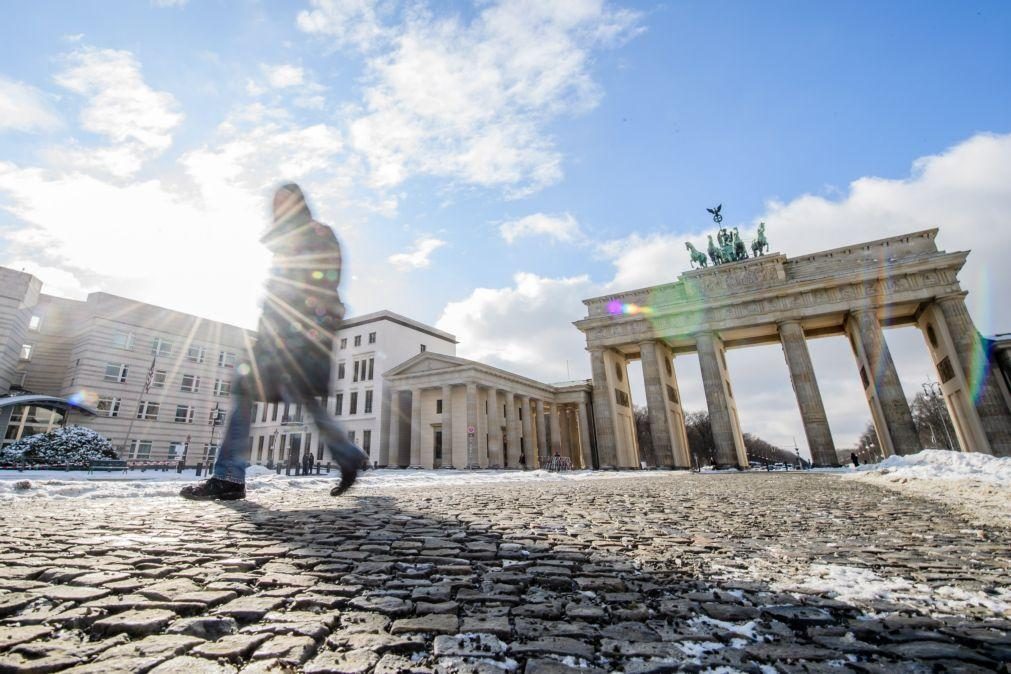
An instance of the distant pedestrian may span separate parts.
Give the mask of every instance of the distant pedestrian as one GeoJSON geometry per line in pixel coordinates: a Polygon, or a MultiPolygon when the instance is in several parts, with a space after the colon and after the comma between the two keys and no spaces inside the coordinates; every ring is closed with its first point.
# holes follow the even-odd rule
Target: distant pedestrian
{"type": "Polygon", "coordinates": [[[314,458],[311,452],[307,449],[302,458],[303,475],[311,475],[315,463],[314,458]]]}
{"type": "MultiPolygon", "coordinates": [[[[334,334],[339,328],[345,311],[338,292],[341,268],[341,253],[338,241],[330,228],[314,220],[300,188],[293,183],[279,188],[274,197],[272,223],[261,240],[273,255],[257,339],[236,370],[231,417],[210,480],[181,489],[181,497],[197,500],[231,500],[245,498],[245,472],[250,456],[249,434],[253,402],[301,404],[311,416],[323,442],[340,468],[341,482],[330,491],[335,496],[344,492],[354,483],[359,468],[368,457],[349,441],[343,430],[317,398],[328,394],[334,334]]],[[[294,465],[297,473],[298,458],[295,454],[294,465]]]]}
{"type": "Polygon", "coordinates": [[[526,461],[525,452],[521,450],[521,452],[519,456],[519,460],[520,466],[522,470],[526,470],[526,461]]]}
{"type": "Polygon", "coordinates": [[[850,457],[851,461],[852,462],[854,467],[859,467],[860,463],[859,464],[859,459],[855,452],[853,452],[850,457]]]}

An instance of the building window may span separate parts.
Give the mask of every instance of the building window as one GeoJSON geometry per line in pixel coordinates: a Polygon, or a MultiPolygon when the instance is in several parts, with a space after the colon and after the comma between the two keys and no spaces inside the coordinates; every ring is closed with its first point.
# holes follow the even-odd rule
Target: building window
{"type": "Polygon", "coordinates": [[[263,460],[264,442],[265,436],[261,435],[258,439],[257,457],[256,461],[259,465],[263,460]]]}
{"type": "Polygon", "coordinates": [[[375,344],[376,342],[376,337],[377,333],[375,332],[370,332],[368,336],[368,344],[375,344]]]}
{"type": "Polygon", "coordinates": [[[346,377],[346,364],[342,362],[338,364],[338,370],[337,379],[342,380],[346,377]]]}
{"type": "Polygon", "coordinates": [[[374,358],[370,358],[368,362],[368,381],[372,381],[374,377],[374,358]]]}
{"type": "Polygon", "coordinates": [[[267,407],[268,407],[267,403],[259,403],[257,404],[262,405],[262,410],[261,423],[265,423],[266,422],[267,414],[267,407]]]}
{"type": "Polygon", "coordinates": [[[159,337],[155,337],[152,342],[152,354],[156,356],[167,356],[171,355],[173,346],[172,342],[159,337]]]}
{"type": "Polygon", "coordinates": [[[178,423],[193,423],[195,408],[187,405],[177,405],[175,413],[174,421],[178,423]]]}
{"type": "Polygon", "coordinates": [[[151,454],[152,442],[151,440],[131,440],[130,457],[131,459],[142,460],[148,460],[151,454]]]}
{"type": "Polygon", "coordinates": [[[335,414],[339,415],[343,414],[343,393],[336,393],[335,396],[335,414]]]}
{"type": "Polygon", "coordinates": [[[354,364],[353,377],[353,382],[358,382],[359,378],[360,362],[355,360],[354,364]]]}
{"type": "Polygon", "coordinates": [[[223,424],[225,420],[226,412],[224,409],[220,409],[217,404],[210,411],[208,419],[210,424],[216,426],[224,425],[223,424]]]}
{"type": "Polygon", "coordinates": [[[29,344],[23,344],[21,348],[20,355],[20,360],[25,361],[31,360],[33,346],[29,344]]]}
{"type": "Polygon", "coordinates": [[[104,379],[107,381],[111,381],[121,383],[125,383],[127,379],[128,369],[127,364],[107,363],[105,367],[104,379]]]}
{"type": "Polygon", "coordinates": [[[362,444],[362,448],[367,454],[370,450],[371,446],[371,430],[367,429],[363,431],[362,444]]]}
{"type": "Polygon", "coordinates": [[[166,382],[167,375],[167,371],[161,370],[156,370],[153,374],[151,382],[151,388],[163,388],[166,382]]]}
{"type": "Polygon", "coordinates": [[[204,443],[203,456],[205,462],[213,462],[216,456],[218,448],[218,444],[212,445],[209,443],[204,443]]]}
{"type": "Polygon", "coordinates": [[[357,347],[361,346],[362,341],[361,343],[362,338],[361,335],[356,335],[354,338],[354,346],[357,347]]]}
{"type": "Polygon", "coordinates": [[[351,444],[355,444],[355,431],[353,430],[348,432],[348,438],[351,443],[351,444]]]}
{"type": "Polygon", "coordinates": [[[214,386],[214,395],[226,397],[230,395],[231,391],[231,382],[228,380],[216,379],[214,386]]]}
{"type": "Polygon", "coordinates": [[[152,401],[142,401],[139,402],[136,418],[143,420],[157,420],[158,413],[160,407],[160,403],[152,401]]]}
{"type": "Polygon", "coordinates": [[[205,351],[204,346],[190,345],[187,350],[186,358],[189,362],[198,363],[204,363],[205,351]]]}
{"type": "Polygon", "coordinates": [[[358,393],[353,391],[350,395],[349,410],[349,415],[353,415],[357,414],[357,407],[358,393]]]}
{"type": "Polygon", "coordinates": [[[234,368],[236,364],[236,354],[232,352],[224,351],[219,352],[218,365],[219,367],[234,368]]]}
{"type": "Polygon", "coordinates": [[[441,399],[437,399],[436,402],[436,414],[442,414],[443,412],[443,400],[441,399]]]}
{"type": "Polygon", "coordinates": [[[41,322],[41,317],[37,315],[33,315],[30,319],[28,329],[32,331],[39,331],[41,322]]]}
{"type": "Polygon", "coordinates": [[[422,353],[426,352],[427,348],[425,344],[421,344],[420,347],[420,352],[422,353]]]}
{"type": "Polygon", "coordinates": [[[370,390],[365,391],[364,408],[364,413],[367,414],[372,413],[373,405],[373,392],[374,391],[370,390]]]}
{"type": "Polygon", "coordinates": [[[347,338],[341,338],[340,343],[340,349],[343,350],[347,348],[347,338]]]}
{"type": "Polygon", "coordinates": [[[198,393],[200,388],[200,377],[195,375],[183,374],[180,390],[185,392],[198,393]]]}
{"type": "Polygon", "coordinates": [[[114,347],[129,350],[133,349],[134,337],[133,333],[127,332],[114,332],[112,339],[112,343],[114,347]]]}
{"type": "Polygon", "coordinates": [[[120,412],[121,400],[120,398],[112,397],[103,397],[98,400],[97,411],[107,417],[118,417],[120,412]]]}
{"type": "Polygon", "coordinates": [[[271,421],[276,423],[278,414],[279,403],[273,403],[272,406],[271,421]]]}

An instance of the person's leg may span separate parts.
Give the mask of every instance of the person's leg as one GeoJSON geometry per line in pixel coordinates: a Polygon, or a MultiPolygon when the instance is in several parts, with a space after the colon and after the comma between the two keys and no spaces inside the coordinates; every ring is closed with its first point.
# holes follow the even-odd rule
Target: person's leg
{"type": "Polygon", "coordinates": [[[223,440],[217,454],[211,478],[201,483],[184,487],[180,492],[181,497],[193,500],[233,500],[245,498],[245,471],[249,458],[249,432],[251,421],[252,398],[238,380],[233,388],[232,408],[230,420],[223,440]]]}
{"type": "Polygon", "coordinates": [[[213,470],[213,478],[239,484],[245,484],[245,470],[249,463],[250,455],[249,433],[252,419],[252,401],[244,386],[237,386],[232,399],[232,410],[225,436],[218,451],[213,470]]]}
{"type": "Polygon", "coordinates": [[[348,489],[355,481],[362,462],[368,460],[368,456],[350,441],[340,425],[314,397],[308,397],[302,401],[306,410],[312,417],[318,429],[322,440],[341,471],[341,480],[340,485],[332,490],[331,495],[339,495],[348,489]]]}

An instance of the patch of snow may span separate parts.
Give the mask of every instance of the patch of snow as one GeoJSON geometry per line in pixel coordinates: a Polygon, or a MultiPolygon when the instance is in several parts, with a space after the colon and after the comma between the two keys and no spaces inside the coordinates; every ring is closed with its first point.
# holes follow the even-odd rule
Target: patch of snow
{"type": "Polygon", "coordinates": [[[756,642],[759,638],[755,631],[758,626],[757,621],[749,621],[745,623],[734,623],[700,615],[693,618],[688,621],[688,627],[693,630],[700,631],[707,627],[716,627],[756,642]]]}
{"type": "Polygon", "coordinates": [[[773,583],[772,588],[779,591],[795,591],[805,593],[823,593],[835,599],[849,604],[860,605],[879,600],[912,606],[934,615],[961,615],[982,610],[988,613],[1011,617],[1011,590],[1004,588],[995,588],[992,593],[970,591],[951,586],[933,587],[901,578],[880,576],[871,569],[833,564],[812,564],[805,575],[798,580],[786,580],[773,583]]]}
{"type": "MultiPolygon", "coordinates": [[[[206,479],[206,474],[198,478],[192,469],[181,473],[148,469],[110,472],[34,470],[0,470],[0,500],[19,498],[98,498],[174,497],[184,484],[206,479]],[[31,483],[30,489],[15,489],[16,482],[27,480],[31,483]]],[[[377,490],[431,487],[533,483],[581,482],[622,478],[649,479],[653,477],[670,477],[673,473],[666,471],[623,472],[619,471],[581,471],[551,472],[544,470],[459,470],[381,469],[362,472],[350,495],[362,494],[377,490]]],[[[247,469],[247,491],[253,494],[293,489],[328,491],[340,476],[336,470],[329,475],[287,476],[261,466],[252,466],[247,469]]]]}
{"type": "Polygon", "coordinates": [[[1011,528],[1011,457],[995,457],[983,454],[930,449],[912,455],[888,457],[880,463],[861,466],[848,472],[843,478],[860,480],[898,491],[919,496],[946,504],[979,523],[1011,528]]]}
{"type": "Polygon", "coordinates": [[[722,643],[714,641],[684,641],[675,643],[676,647],[685,654],[691,657],[700,657],[708,653],[719,650],[724,647],[722,643]]]}

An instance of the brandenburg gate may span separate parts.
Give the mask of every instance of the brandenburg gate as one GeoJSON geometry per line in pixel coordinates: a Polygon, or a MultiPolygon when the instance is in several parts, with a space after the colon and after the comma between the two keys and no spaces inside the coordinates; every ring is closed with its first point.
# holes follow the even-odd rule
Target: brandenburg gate
{"type": "Polygon", "coordinates": [[[684,273],[673,283],[584,300],[588,316],[574,323],[585,335],[592,366],[594,419],[599,467],[639,467],[627,369],[629,360],[641,359],[652,443],[659,462],[674,469],[691,467],[675,365],[677,354],[698,353],[719,467],[746,467],[748,463],[725,351],[729,349],[776,342],[782,345],[814,464],[839,464],[806,339],[843,334],[848,337],[882,450],[886,455],[916,453],[921,447],[911,413],[881,328],[914,324],[922,330],[962,450],[1011,457],[1011,395],[1003,375],[992,363],[966,307],[957,277],[969,252],[944,252],[935,246],[936,228],[791,258],[753,247],[754,257],[748,257],[736,233],[720,232],[724,250],[738,249],[739,258],[721,258],[710,239],[710,254],[716,266],[707,267],[705,256],[692,248],[692,260],[704,266],[684,273]]]}

